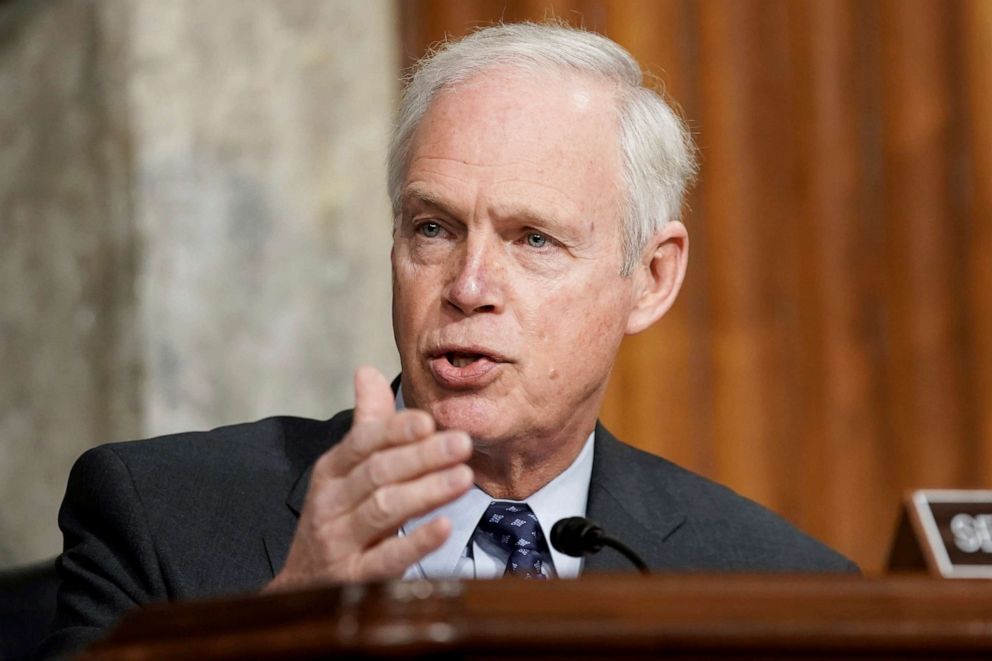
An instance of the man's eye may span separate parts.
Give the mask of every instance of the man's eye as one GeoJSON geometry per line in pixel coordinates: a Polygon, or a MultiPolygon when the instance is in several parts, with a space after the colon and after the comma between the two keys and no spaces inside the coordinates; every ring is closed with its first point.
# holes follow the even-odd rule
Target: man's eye
{"type": "Polygon", "coordinates": [[[438,222],[429,221],[419,225],[416,230],[423,236],[429,238],[435,238],[441,233],[441,227],[438,222]]]}
{"type": "Polygon", "coordinates": [[[527,243],[530,247],[537,248],[543,248],[548,244],[549,240],[545,235],[535,232],[530,232],[526,238],[527,243]]]}

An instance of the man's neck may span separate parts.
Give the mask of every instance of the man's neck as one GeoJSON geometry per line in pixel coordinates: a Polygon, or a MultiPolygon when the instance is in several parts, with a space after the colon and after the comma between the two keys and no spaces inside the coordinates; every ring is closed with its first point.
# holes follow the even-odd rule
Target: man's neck
{"type": "Polygon", "coordinates": [[[578,433],[569,433],[567,438],[543,439],[531,438],[521,442],[507,440],[490,447],[477,448],[469,463],[475,474],[475,484],[494,499],[524,500],[547,484],[571,465],[582,449],[589,435],[589,430],[578,433]],[[534,452],[535,448],[555,448],[554,452],[534,452]]]}
{"type": "MultiPolygon", "coordinates": [[[[587,412],[582,415],[574,414],[562,429],[536,429],[525,437],[482,440],[474,437],[476,445],[473,455],[467,464],[474,470],[474,483],[491,497],[497,499],[524,500],[550,482],[568,468],[578,456],[594,428],[597,419],[593,411],[598,411],[605,393],[605,385],[601,385],[583,402],[574,406],[573,410],[587,412]]],[[[402,409],[416,402],[408,402],[401,385],[396,394],[397,408],[402,409]]]]}

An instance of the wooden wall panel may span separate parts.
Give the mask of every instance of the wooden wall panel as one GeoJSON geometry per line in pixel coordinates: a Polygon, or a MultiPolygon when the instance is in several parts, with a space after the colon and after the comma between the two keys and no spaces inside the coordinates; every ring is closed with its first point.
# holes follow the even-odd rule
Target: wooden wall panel
{"type": "Polygon", "coordinates": [[[946,485],[961,478],[965,453],[946,450],[965,441],[961,364],[961,298],[953,290],[960,280],[958,250],[962,248],[959,219],[955,215],[952,178],[955,174],[953,155],[955,145],[950,19],[953,12],[948,5],[927,0],[891,0],[882,4],[882,53],[883,129],[886,254],[887,278],[888,393],[893,439],[903,442],[900,453],[906,478],[946,485]]]}
{"type": "Polygon", "coordinates": [[[968,324],[970,335],[969,376],[972,380],[970,403],[975,417],[973,434],[980,443],[973,458],[977,464],[976,479],[985,485],[992,484],[992,285],[992,166],[992,56],[988,47],[992,42],[992,3],[985,0],[968,0],[959,16],[958,33],[963,53],[963,63],[960,74],[965,82],[963,86],[968,117],[965,138],[968,154],[970,193],[966,221],[965,242],[968,250],[966,283],[968,324]]]}
{"type": "Polygon", "coordinates": [[[701,180],[690,196],[686,217],[691,239],[689,275],[681,298],[665,321],[624,343],[602,416],[621,437],[725,483],[770,506],[875,572],[882,568],[904,488],[992,485],[992,203],[992,3],[981,0],[826,0],[486,1],[420,0],[401,3],[405,67],[433,42],[497,20],[539,20],[552,16],[605,33],[629,49],[677,101],[696,135],[702,162],[701,180]]]}
{"type": "Polygon", "coordinates": [[[853,517],[838,517],[837,512],[871,512],[870,518],[884,522],[896,506],[883,484],[888,461],[876,442],[883,420],[878,375],[873,359],[877,355],[876,296],[873,291],[879,269],[874,259],[866,259],[880,242],[862,221],[871,209],[864,185],[869,179],[868,157],[862,136],[869,124],[862,119],[871,107],[871,79],[861,64],[870,54],[859,48],[865,25],[856,12],[857,0],[809,5],[790,4],[790,58],[794,65],[791,107],[795,145],[791,206],[796,210],[793,225],[802,229],[798,234],[800,258],[796,278],[802,288],[798,300],[802,351],[798,363],[802,384],[796,403],[805,423],[795,442],[806,449],[799,479],[804,483],[799,501],[791,505],[808,528],[860,558],[870,557],[875,540],[862,535],[853,517]],[[836,457],[845,457],[842,470],[836,457]]]}

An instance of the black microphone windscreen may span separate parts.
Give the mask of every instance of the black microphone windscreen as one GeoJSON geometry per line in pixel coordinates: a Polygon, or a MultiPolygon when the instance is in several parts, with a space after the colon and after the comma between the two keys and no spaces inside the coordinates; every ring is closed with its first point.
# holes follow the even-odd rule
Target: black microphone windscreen
{"type": "Polygon", "coordinates": [[[587,553],[595,552],[602,548],[602,543],[600,539],[604,533],[602,529],[583,517],[568,517],[555,523],[551,530],[550,541],[555,548],[564,554],[575,557],[581,557],[587,553]]]}

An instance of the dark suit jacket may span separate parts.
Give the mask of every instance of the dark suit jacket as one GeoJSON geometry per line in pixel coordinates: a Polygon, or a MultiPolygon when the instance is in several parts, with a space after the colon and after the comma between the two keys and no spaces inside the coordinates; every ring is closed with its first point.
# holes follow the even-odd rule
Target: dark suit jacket
{"type": "MultiPolygon", "coordinates": [[[[44,647],[45,655],[79,647],[96,638],[126,610],[151,601],[185,599],[258,590],[283,566],[308,486],[312,463],[322,452],[342,438],[352,425],[350,410],[325,421],[280,417],[198,433],[187,433],[143,441],[100,446],[85,453],[73,467],[58,522],[64,533],[64,551],[59,560],[61,583],[56,629],[44,647]]],[[[587,514],[637,551],[655,570],[810,571],[856,571],[851,562],[800,532],[778,516],[720,486],[660,458],[624,445],[601,426],[597,427],[587,514]]],[[[586,561],[585,571],[630,571],[629,562],[606,548],[586,561]]]]}

